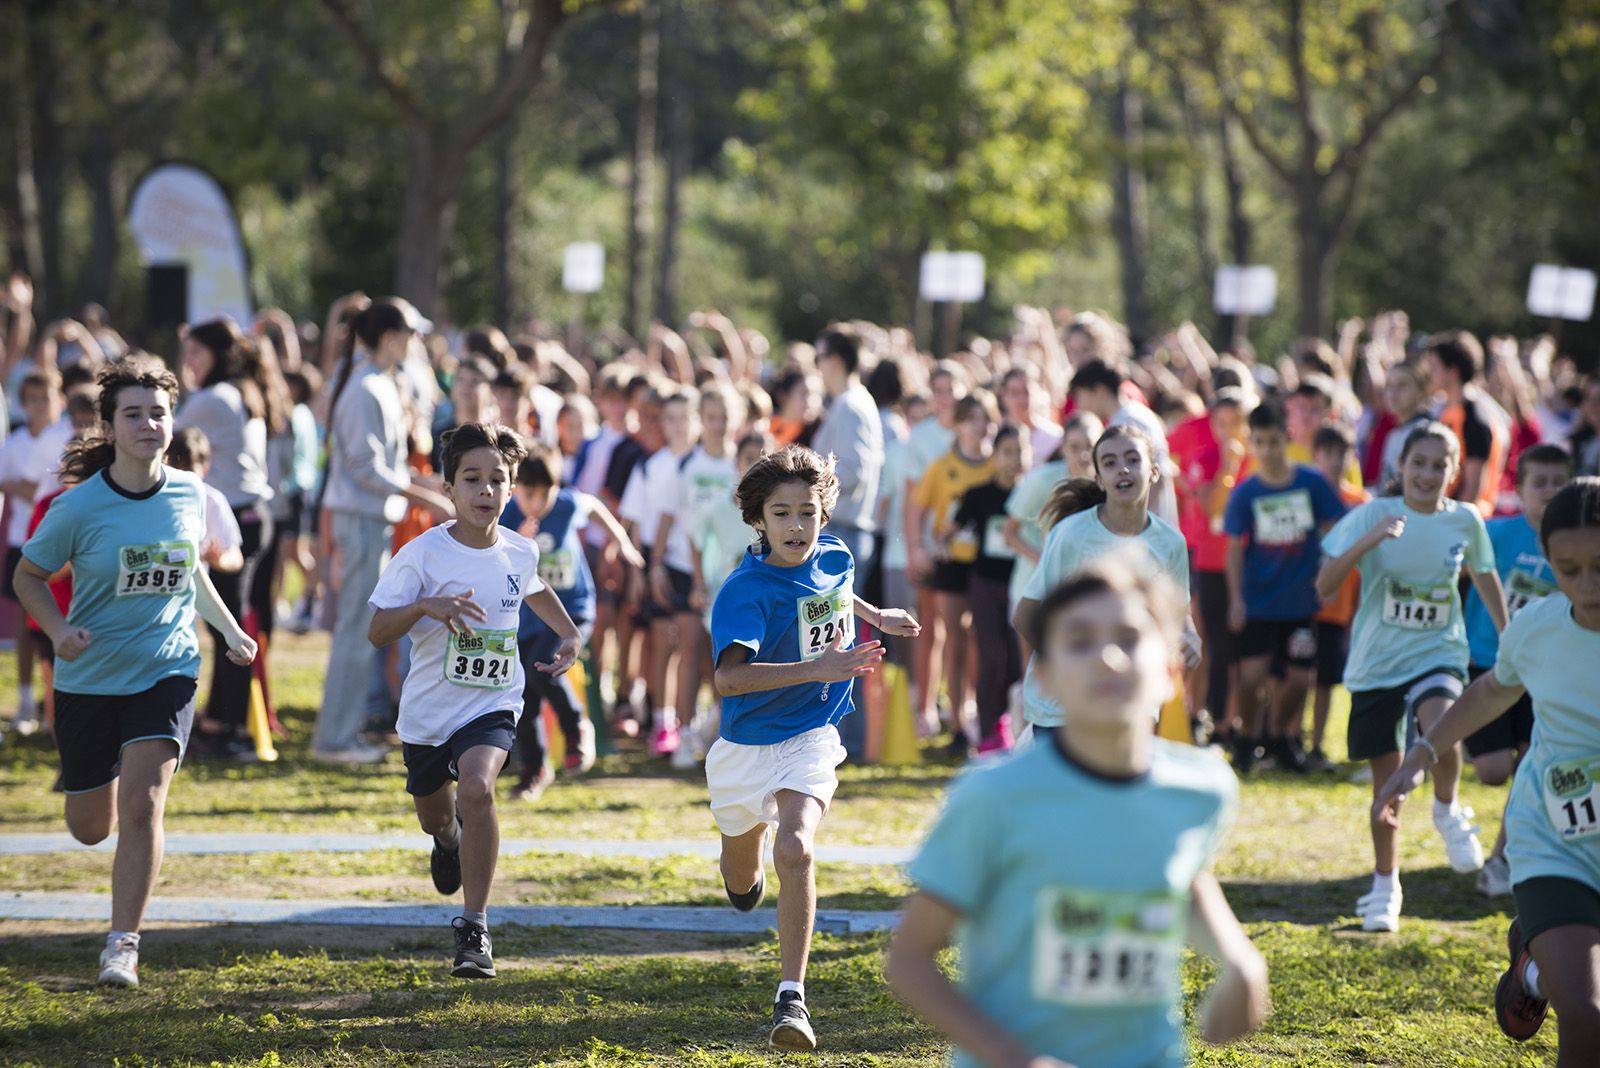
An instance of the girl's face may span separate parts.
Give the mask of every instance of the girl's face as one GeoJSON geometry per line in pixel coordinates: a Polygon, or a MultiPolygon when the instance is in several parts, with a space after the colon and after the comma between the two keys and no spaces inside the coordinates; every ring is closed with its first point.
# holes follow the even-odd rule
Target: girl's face
{"type": "Polygon", "coordinates": [[[560,448],[565,455],[571,456],[576,454],[585,439],[585,429],[580,412],[568,409],[559,413],[557,421],[557,431],[560,448]]]}
{"type": "Polygon", "coordinates": [[[693,422],[687,402],[681,400],[663,406],[661,410],[661,423],[666,442],[675,452],[682,452],[691,442],[694,430],[693,422]]]}
{"type": "Polygon", "coordinates": [[[772,550],[767,562],[780,567],[796,566],[806,561],[814,551],[824,522],[820,500],[815,489],[806,483],[797,480],[782,483],[774,489],[763,504],[762,519],[755,527],[766,536],[772,550]]]}
{"type": "Polygon", "coordinates": [[[480,421],[485,410],[492,401],[492,392],[487,381],[477,372],[466,367],[461,367],[452,382],[450,393],[455,420],[459,423],[480,421]]]}
{"type": "Polygon", "coordinates": [[[942,423],[948,424],[954,420],[954,409],[958,398],[953,377],[948,374],[941,374],[934,377],[930,382],[929,388],[934,412],[942,423]]]}
{"type": "Polygon", "coordinates": [[[1077,478],[1095,478],[1093,451],[1093,443],[1088,433],[1079,426],[1067,431],[1063,439],[1062,455],[1067,465],[1069,477],[1077,478]]]}
{"type": "Polygon", "coordinates": [[[987,438],[992,425],[988,414],[978,407],[958,425],[958,433],[967,452],[977,450],[987,438]]]}
{"type": "Polygon", "coordinates": [[[1527,471],[1518,487],[1518,494],[1530,525],[1537,531],[1549,502],[1571,480],[1571,472],[1565,464],[1534,463],[1528,465],[1527,471]]]}
{"type": "Polygon", "coordinates": [[[1152,464],[1143,443],[1130,437],[1115,435],[1101,440],[1095,452],[1096,475],[1107,494],[1107,501],[1125,505],[1147,503],[1151,486],[1160,476],[1152,464]]]}
{"type": "Polygon", "coordinates": [[[1025,423],[1031,418],[1032,408],[1032,387],[1026,375],[1019,374],[1009,377],[1004,383],[1002,389],[1002,401],[1007,419],[1015,423],[1025,423]]]}
{"type": "Polygon", "coordinates": [[[1024,464],[1022,440],[1019,435],[1010,435],[995,448],[992,458],[998,480],[1003,483],[1015,481],[1021,474],[1024,464]]]}
{"type": "Polygon", "coordinates": [[[1084,596],[1061,609],[1048,621],[1037,664],[1045,691],[1084,726],[1113,727],[1143,726],[1148,730],[1149,714],[1169,697],[1173,689],[1169,669],[1172,650],[1142,596],[1107,591],[1084,596]]]}
{"type": "Polygon", "coordinates": [[[187,390],[192,391],[200,389],[215,367],[216,357],[210,348],[191,337],[184,337],[182,344],[180,374],[183,386],[187,390]]]}
{"type": "Polygon", "coordinates": [[[747,473],[764,455],[763,448],[759,442],[752,442],[740,449],[736,456],[736,468],[740,477],[747,473]]]}
{"type": "Polygon", "coordinates": [[[148,463],[165,454],[171,443],[173,432],[171,398],[166,390],[134,386],[119,389],[108,431],[118,453],[125,454],[142,463],[148,463]]]}
{"type": "Polygon", "coordinates": [[[727,404],[722,397],[715,394],[706,394],[700,405],[700,420],[704,437],[718,442],[726,437],[729,429],[727,404]]]}
{"type": "Polygon", "coordinates": [[[496,524],[506,505],[511,489],[512,473],[503,455],[494,447],[482,446],[468,451],[459,460],[453,482],[446,484],[446,489],[456,509],[458,520],[466,526],[485,530],[496,524]]]}
{"type": "Polygon", "coordinates": [[[1385,402],[1390,411],[1401,417],[1407,417],[1415,413],[1421,406],[1423,398],[1420,390],[1412,375],[1403,373],[1392,373],[1385,381],[1384,391],[1385,402]]]}
{"type": "Polygon", "coordinates": [[[1579,623],[1589,629],[1600,629],[1600,527],[1582,527],[1557,531],[1551,534],[1547,544],[1548,556],[1558,588],[1572,603],[1579,623]]]}
{"type": "Polygon", "coordinates": [[[1456,464],[1445,442],[1435,437],[1426,437],[1413,444],[1407,452],[1401,465],[1403,495],[1407,501],[1436,507],[1455,475],[1456,464]]]}

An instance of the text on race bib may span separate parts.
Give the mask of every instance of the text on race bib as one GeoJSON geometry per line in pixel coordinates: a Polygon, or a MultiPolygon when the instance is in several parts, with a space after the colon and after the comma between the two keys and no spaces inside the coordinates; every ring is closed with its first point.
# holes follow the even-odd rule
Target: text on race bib
{"type": "Polygon", "coordinates": [[[174,541],[150,544],[121,546],[118,551],[118,573],[116,596],[174,596],[186,593],[189,589],[197,555],[193,546],[188,542],[174,541]]]}
{"type": "Polygon", "coordinates": [[[990,518],[986,523],[983,544],[983,555],[991,558],[1010,559],[1016,557],[1016,552],[1005,539],[1004,533],[1007,517],[1002,514],[990,518]]]}
{"type": "Polygon", "coordinates": [[[1563,840],[1574,841],[1588,839],[1600,834],[1600,754],[1574,761],[1553,764],[1546,769],[1542,785],[1545,807],[1553,828],[1563,840]]]}
{"type": "Polygon", "coordinates": [[[577,585],[578,575],[578,555],[570,549],[556,549],[541,555],[538,566],[538,576],[543,583],[554,590],[564,592],[572,589],[577,585]]]}
{"type": "Polygon", "coordinates": [[[444,679],[449,683],[479,689],[504,689],[513,686],[518,655],[516,632],[512,630],[479,630],[471,634],[449,633],[444,665],[444,679]]]}
{"type": "Polygon", "coordinates": [[[1505,593],[1509,616],[1513,616],[1521,609],[1531,602],[1547,596],[1555,590],[1554,584],[1543,580],[1522,570],[1512,570],[1507,577],[1505,593]]]}
{"type": "Polygon", "coordinates": [[[841,589],[798,599],[797,604],[801,656],[803,661],[817,660],[843,634],[843,647],[848,648],[852,643],[854,634],[853,596],[848,588],[841,589]]]}
{"type": "Polygon", "coordinates": [[[1037,898],[1031,992],[1039,1000],[1071,1005],[1165,1004],[1177,996],[1180,956],[1184,936],[1185,910],[1183,897],[1169,894],[1127,895],[1057,886],[1044,889],[1037,898]]]}
{"type": "Polygon", "coordinates": [[[1422,631],[1442,630],[1451,624],[1454,590],[1450,585],[1415,585],[1390,579],[1385,588],[1382,622],[1403,629],[1422,631]]]}
{"type": "Polygon", "coordinates": [[[1293,545],[1304,541],[1316,526],[1309,490],[1297,490],[1258,497],[1252,502],[1255,522],[1253,538],[1258,545],[1293,545]]]}

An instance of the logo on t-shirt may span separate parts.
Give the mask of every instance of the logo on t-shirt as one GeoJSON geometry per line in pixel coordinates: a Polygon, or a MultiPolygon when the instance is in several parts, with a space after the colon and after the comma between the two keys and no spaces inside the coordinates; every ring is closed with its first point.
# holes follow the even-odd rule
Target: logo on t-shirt
{"type": "Polygon", "coordinates": [[[515,597],[520,596],[520,576],[513,574],[507,574],[506,577],[508,596],[515,597]]]}

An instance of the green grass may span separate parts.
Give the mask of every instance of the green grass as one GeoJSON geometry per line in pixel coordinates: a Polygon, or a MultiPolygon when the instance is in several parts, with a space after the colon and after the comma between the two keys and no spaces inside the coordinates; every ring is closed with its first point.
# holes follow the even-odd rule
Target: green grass
{"type": "MultiPolygon", "coordinates": [[[[0,1064],[333,1064],[752,1065],[784,1060],[761,1049],[762,1024],[777,966],[774,939],[497,927],[498,981],[468,986],[445,974],[448,931],[355,928],[168,925],[149,932],[143,955],[145,983],[137,992],[103,992],[85,987],[102,935],[96,924],[0,922],[0,1064]]],[[[1407,898],[1402,933],[1375,937],[1351,930],[1351,910],[1371,868],[1365,816],[1368,788],[1347,783],[1345,774],[1310,781],[1267,772],[1246,783],[1238,822],[1218,866],[1232,902],[1271,964],[1275,1014],[1263,1032],[1232,1048],[1195,1050],[1202,1065],[1529,1066],[1553,1056],[1554,1026],[1524,1048],[1496,1032],[1487,1002],[1501,967],[1507,905],[1477,896],[1470,878],[1449,873],[1423,805],[1414,805],[1402,846],[1407,898]]],[[[277,696],[292,736],[276,766],[193,764],[183,770],[168,807],[170,831],[416,832],[397,756],[375,770],[322,769],[305,763],[305,744],[319,693],[322,647],[315,641],[288,638],[275,652],[277,696]]],[[[631,752],[605,759],[593,777],[555,785],[536,806],[501,802],[503,833],[510,838],[715,838],[701,779],[631,752]]],[[[168,857],[158,894],[434,901],[421,853],[393,850],[367,854],[168,857]]],[[[819,938],[809,989],[823,1042],[822,1065],[936,1064],[945,1047],[889,996],[881,981],[882,936],[819,938]]],[[[724,905],[714,863],[695,857],[589,859],[535,853],[502,859],[496,898],[503,903],[724,905]]],[[[846,768],[823,842],[911,845],[934,814],[953,765],[932,761],[915,769],[846,768]]],[[[6,833],[61,830],[60,797],[48,792],[55,754],[43,739],[9,739],[0,749],[0,805],[6,833]]],[[[110,860],[100,854],[0,858],[0,890],[106,891],[110,860]]],[[[822,907],[894,908],[907,884],[895,868],[824,864],[818,869],[822,907]]],[[[1463,792],[1491,840],[1505,794],[1478,786],[1468,773],[1463,792]]],[[[1185,974],[1191,998],[1210,978],[1207,964],[1191,960],[1185,974]]],[[[0,659],[0,710],[15,691],[11,657],[0,659]]],[[[1330,755],[1341,756],[1343,706],[1336,708],[1330,755]]]]}

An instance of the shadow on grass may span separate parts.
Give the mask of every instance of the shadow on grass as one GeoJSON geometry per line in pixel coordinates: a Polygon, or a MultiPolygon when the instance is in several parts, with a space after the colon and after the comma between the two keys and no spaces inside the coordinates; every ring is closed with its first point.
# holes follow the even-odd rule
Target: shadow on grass
{"type": "MultiPolygon", "coordinates": [[[[1364,874],[1356,877],[1298,881],[1224,880],[1223,885],[1234,911],[1243,922],[1283,922],[1315,926],[1326,926],[1341,918],[1353,917],[1356,900],[1370,889],[1370,876],[1364,874]]],[[[1515,910],[1511,897],[1488,899],[1476,890],[1473,876],[1457,874],[1445,866],[1404,872],[1404,899],[1402,915],[1422,919],[1453,921],[1469,921],[1491,916],[1512,916],[1515,910]]]]}

